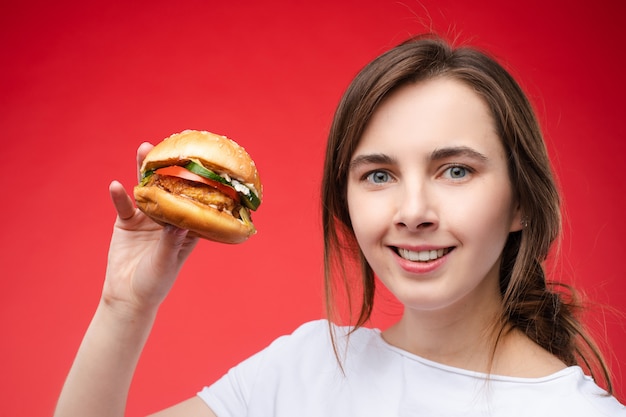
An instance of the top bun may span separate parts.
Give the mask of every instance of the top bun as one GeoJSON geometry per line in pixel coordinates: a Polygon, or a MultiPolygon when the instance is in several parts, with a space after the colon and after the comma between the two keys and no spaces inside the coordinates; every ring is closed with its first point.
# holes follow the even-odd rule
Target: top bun
{"type": "Polygon", "coordinates": [[[262,185],[254,162],[245,149],[234,141],[224,136],[204,131],[186,130],[170,136],[155,146],[148,154],[144,160],[141,169],[141,173],[161,167],[173,165],[180,165],[187,161],[195,159],[201,162],[203,166],[218,173],[224,173],[253,188],[258,197],[262,200],[262,185]]]}

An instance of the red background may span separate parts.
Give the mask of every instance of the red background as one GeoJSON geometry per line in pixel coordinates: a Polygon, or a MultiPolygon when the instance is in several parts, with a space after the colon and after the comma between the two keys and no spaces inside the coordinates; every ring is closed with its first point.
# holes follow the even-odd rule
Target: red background
{"type": "MultiPolygon", "coordinates": [[[[410,35],[428,29],[453,34],[492,51],[519,78],[537,107],[564,194],[566,219],[559,271],[598,302],[622,309],[626,299],[624,256],[626,190],[623,159],[626,152],[624,120],[624,6],[618,1],[575,2],[538,0],[523,2],[441,0],[273,2],[149,1],[61,1],[47,2],[4,0],[0,17],[0,36],[2,50],[0,116],[3,173],[0,177],[3,227],[0,236],[0,375],[0,415],[50,415],[69,366],[99,298],[114,213],[106,192],[110,180],[120,179],[130,190],[135,181],[134,153],[141,141],[155,141],[186,128],[205,129],[231,136],[245,146],[256,161],[265,185],[265,201],[254,218],[260,233],[244,245],[230,246],[201,242],[163,307],[138,369],[129,404],[130,415],[147,413],[189,397],[234,364],[304,321],[322,316],[321,243],[318,192],[325,139],[336,103],[352,76],[369,60],[410,35]]],[[[606,322],[605,341],[619,396],[625,398],[626,337],[618,315],[593,313],[592,322],[606,322]]],[[[372,324],[381,327],[393,319],[394,306],[381,302],[372,324]]]]}

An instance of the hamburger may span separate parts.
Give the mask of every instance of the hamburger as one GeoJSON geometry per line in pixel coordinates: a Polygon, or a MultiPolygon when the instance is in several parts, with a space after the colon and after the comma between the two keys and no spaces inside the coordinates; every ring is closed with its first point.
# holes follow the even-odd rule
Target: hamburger
{"type": "Polygon", "coordinates": [[[140,169],[140,182],[134,189],[134,196],[138,208],[159,224],[170,224],[180,228],[189,230],[190,235],[195,235],[209,240],[233,244],[241,243],[257,232],[251,220],[251,211],[255,211],[262,202],[262,185],[254,162],[245,149],[229,138],[205,131],[186,130],[170,136],[159,143],[147,154],[140,169]]]}

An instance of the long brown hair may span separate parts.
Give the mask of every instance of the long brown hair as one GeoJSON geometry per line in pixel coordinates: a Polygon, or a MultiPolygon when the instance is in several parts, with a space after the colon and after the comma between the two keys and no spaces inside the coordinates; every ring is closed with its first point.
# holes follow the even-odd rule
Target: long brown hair
{"type": "Polygon", "coordinates": [[[356,317],[348,319],[354,330],[364,325],[372,314],[375,290],[375,275],[356,243],[346,200],[348,171],[350,160],[367,124],[380,103],[389,95],[404,85],[438,77],[450,77],[468,85],[485,100],[491,111],[508,160],[509,173],[514,192],[524,218],[523,231],[510,233],[502,254],[500,273],[500,287],[502,298],[501,330],[516,328],[568,365],[584,365],[592,375],[599,372],[610,393],[612,388],[609,370],[600,352],[577,318],[579,305],[573,291],[565,285],[552,285],[547,282],[544,265],[553,244],[560,234],[561,226],[560,199],[540,127],[532,107],[519,85],[499,63],[483,52],[466,46],[455,48],[436,36],[426,35],[413,38],[384,53],[362,69],[349,86],[337,108],[328,140],[322,186],[326,306],[329,319],[334,320],[337,316],[335,305],[338,289],[344,292],[348,302],[348,310],[357,312],[356,317]],[[358,306],[353,307],[351,293],[356,286],[349,278],[349,259],[359,265],[361,280],[357,287],[361,294],[358,306]]]}

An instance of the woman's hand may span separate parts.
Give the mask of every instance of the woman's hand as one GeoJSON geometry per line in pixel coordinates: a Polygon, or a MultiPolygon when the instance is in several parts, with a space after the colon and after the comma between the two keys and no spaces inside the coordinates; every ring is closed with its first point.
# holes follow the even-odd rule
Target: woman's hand
{"type": "MultiPolygon", "coordinates": [[[[136,208],[131,198],[119,182],[113,181],[109,188],[111,198],[118,215],[115,224],[110,246],[106,277],[103,293],[103,301],[110,306],[129,309],[133,312],[156,309],[169,292],[184,262],[195,246],[198,239],[187,236],[187,231],[171,226],[162,227],[149,218],[136,208]]],[[[137,149],[137,159],[138,169],[152,145],[145,143],[137,149]]]]}
{"type": "MultiPolygon", "coordinates": [[[[157,309],[171,288],[182,265],[195,246],[198,239],[187,236],[187,231],[169,226],[161,227],[135,207],[133,201],[119,182],[113,181],[110,186],[110,195],[118,215],[115,224],[110,246],[106,276],[101,300],[81,344],[60,396],[54,417],[84,416],[99,417],[123,416],[131,381],[142,350],[148,337],[156,316],[157,309]]],[[[152,145],[144,143],[137,150],[137,162],[139,167],[152,145]]],[[[202,409],[194,399],[192,406],[202,409]]]]}

